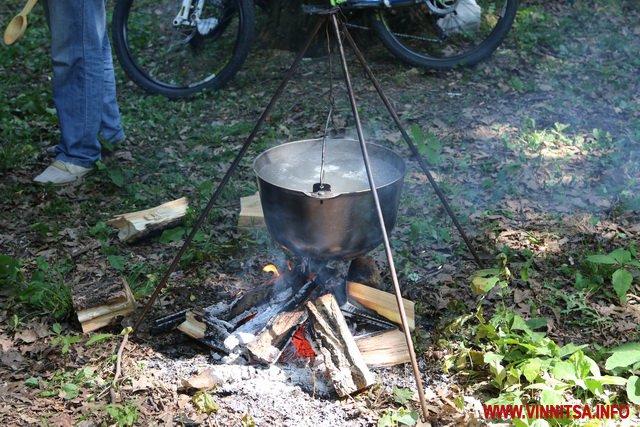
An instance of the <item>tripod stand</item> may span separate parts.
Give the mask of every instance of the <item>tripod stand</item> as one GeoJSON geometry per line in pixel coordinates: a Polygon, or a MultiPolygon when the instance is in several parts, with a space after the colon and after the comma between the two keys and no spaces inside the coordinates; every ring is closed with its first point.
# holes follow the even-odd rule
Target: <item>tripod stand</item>
{"type": "Polygon", "coordinates": [[[353,51],[401,133],[413,156],[418,162],[476,261],[481,266],[481,261],[471,245],[463,229],[412,140],[402,125],[398,116],[350,34],[345,23],[339,15],[339,9],[335,8],[328,9],[308,8],[306,12],[319,15],[318,21],[301,50],[296,57],[258,121],[225,174],[181,247],[135,323],[133,329],[135,333],[149,310],[168,281],[169,277],[176,269],[181,259],[196,233],[200,229],[231,176],[243,158],[265,120],[269,115],[320,29],[324,25],[330,25],[337,40],[342,68],[364,162],[368,180],[381,230],[385,252],[388,261],[396,299],[421,404],[423,416],[427,418],[426,403],[420,373],[410,333],[388,236],[372,171],[364,135],[350,76],[341,35],[342,34],[353,51]]]}

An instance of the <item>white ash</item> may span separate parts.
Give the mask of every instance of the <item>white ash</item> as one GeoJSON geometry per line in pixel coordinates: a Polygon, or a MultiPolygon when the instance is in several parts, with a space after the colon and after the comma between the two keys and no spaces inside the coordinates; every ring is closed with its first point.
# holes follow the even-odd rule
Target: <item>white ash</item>
{"type": "Polygon", "coordinates": [[[220,386],[211,393],[222,409],[218,414],[209,416],[212,421],[220,425],[239,425],[239,419],[246,414],[250,414],[255,420],[257,425],[292,425],[305,427],[362,426],[369,424],[360,418],[360,413],[352,409],[346,409],[343,402],[337,399],[331,385],[324,381],[321,369],[313,366],[299,367],[292,365],[274,365],[267,367],[260,367],[244,365],[218,365],[209,363],[207,356],[199,355],[189,359],[171,360],[160,355],[148,362],[147,367],[161,372],[163,382],[169,385],[171,389],[178,390],[182,381],[209,369],[213,378],[220,386]]]}

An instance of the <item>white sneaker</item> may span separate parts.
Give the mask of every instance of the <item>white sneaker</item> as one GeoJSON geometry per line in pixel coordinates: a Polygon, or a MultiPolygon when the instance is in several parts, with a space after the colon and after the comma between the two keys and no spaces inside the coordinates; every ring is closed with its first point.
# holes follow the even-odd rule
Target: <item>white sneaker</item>
{"type": "Polygon", "coordinates": [[[93,168],[85,168],[71,163],[58,160],[56,160],[39,175],[35,177],[33,181],[40,184],[47,184],[62,185],[80,181],[84,176],[93,170],[93,168]]]}

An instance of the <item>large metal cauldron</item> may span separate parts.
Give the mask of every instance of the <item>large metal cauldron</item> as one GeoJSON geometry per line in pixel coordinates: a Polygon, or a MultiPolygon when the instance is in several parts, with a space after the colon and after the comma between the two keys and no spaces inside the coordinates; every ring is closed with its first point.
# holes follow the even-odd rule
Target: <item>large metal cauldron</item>
{"type": "MultiPolygon", "coordinates": [[[[322,147],[322,138],[287,143],[268,150],[258,156],[254,163],[254,170],[258,178],[259,191],[266,224],[271,235],[279,243],[298,255],[319,260],[338,259],[350,259],[366,254],[382,242],[382,235],[366,172],[359,142],[351,139],[327,139],[326,143],[324,171],[324,182],[332,186],[330,191],[313,191],[320,178],[322,147]]],[[[366,144],[385,222],[386,231],[390,232],[395,224],[405,169],[403,158],[390,150],[376,144],[366,144]]]]}

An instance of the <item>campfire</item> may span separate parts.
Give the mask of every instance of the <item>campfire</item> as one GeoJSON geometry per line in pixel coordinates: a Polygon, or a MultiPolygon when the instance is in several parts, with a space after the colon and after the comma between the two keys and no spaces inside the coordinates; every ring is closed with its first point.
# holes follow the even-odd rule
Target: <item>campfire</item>
{"type": "MultiPolygon", "coordinates": [[[[340,398],[362,390],[375,383],[375,379],[369,367],[388,366],[409,362],[409,354],[403,333],[398,328],[400,321],[394,296],[379,289],[380,279],[371,257],[360,257],[353,260],[346,275],[322,262],[305,262],[295,267],[288,266],[281,272],[272,264],[263,267],[271,276],[259,289],[241,295],[230,301],[219,302],[211,306],[181,312],[155,320],[153,331],[166,330],[177,325],[177,329],[211,348],[221,363],[246,363],[268,365],[279,363],[310,365],[323,372],[340,398]]],[[[403,300],[411,329],[415,326],[414,305],[411,301],[403,300]]]]}

